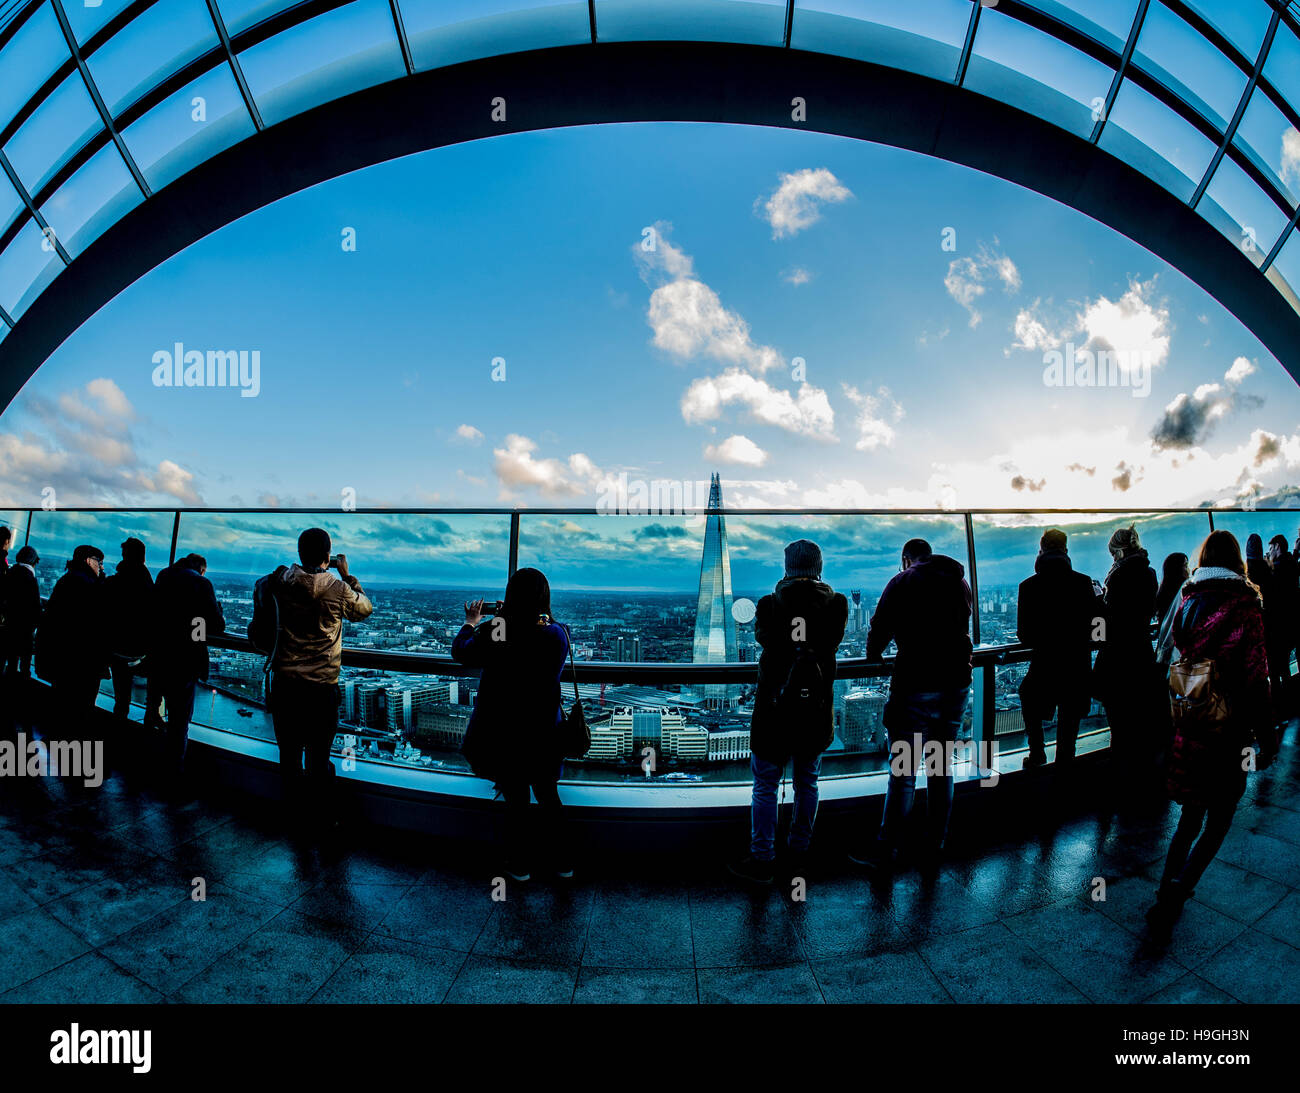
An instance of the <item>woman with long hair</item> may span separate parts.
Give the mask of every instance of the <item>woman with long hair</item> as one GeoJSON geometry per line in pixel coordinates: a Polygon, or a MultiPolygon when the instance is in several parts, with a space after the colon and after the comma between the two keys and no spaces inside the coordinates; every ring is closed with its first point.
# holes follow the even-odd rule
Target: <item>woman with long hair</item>
{"type": "Polygon", "coordinates": [[[1163,623],[1171,608],[1178,598],[1179,591],[1190,575],[1188,555],[1180,552],[1170,553],[1163,561],[1161,577],[1155,600],[1155,620],[1158,627],[1163,623]]]}
{"type": "Polygon", "coordinates": [[[573,877],[557,785],[564,755],[559,728],[562,716],[560,677],[570,649],[567,629],[551,619],[550,590],[546,577],[536,568],[522,568],[509,577],[504,600],[486,613],[482,599],[465,604],[465,624],[453,642],[452,657],[462,664],[482,669],[463,748],[475,772],[492,780],[506,804],[506,874],[517,881],[530,880],[530,860],[539,853],[556,877],[573,877]],[[530,791],[540,806],[540,824],[529,823],[530,791]],[[530,845],[529,834],[537,835],[537,845],[530,845]]]}
{"type": "Polygon", "coordinates": [[[1199,549],[1196,568],[1187,584],[1175,621],[1175,643],[1184,661],[1212,660],[1215,667],[1214,688],[1227,704],[1227,718],[1219,721],[1184,719],[1176,730],[1168,775],[1169,795],[1182,806],[1179,822],[1170,844],[1155,906],[1146,915],[1155,931],[1170,929],[1203,873],[1223,843],[1244,790],[1251,746],[1257,738],[1260,745],[1259,768],[1269,765],[1278,747],[1271,711],[1263,613],[1257,590],[1249,583],[1237,539],[1224,529],[1211,532],[1199,549]]]}

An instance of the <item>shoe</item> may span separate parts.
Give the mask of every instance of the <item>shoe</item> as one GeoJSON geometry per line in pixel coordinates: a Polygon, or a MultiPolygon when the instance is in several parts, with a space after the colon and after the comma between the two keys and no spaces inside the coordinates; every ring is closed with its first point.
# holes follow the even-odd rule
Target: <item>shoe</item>
{"type": "Polygon", "coordinates": [[[566,880],[574,878],[574,870],[571,864],[566,861],[552,866],[552,871],[555,877],[566,880]]]}
{"type": "Polygon", "coordinates": [[[519,883],[530,881],[531,875],[527,868],[523,867],[521,863],[508,860],[503,867],[504,874],[519,883]]]}
{"type": "Polygon", "coordinates": [[[1032,751],[1023,758],[1022,769],[1028,770],[1041,768],[1047,766],[1047,758],[1045,752],[1034,752],[1032,751]]]}
{"type": "Polygon", "coordinates": [[[892,872],[895,858],[895,851],[876,840],[859,849],[848,852],[848,857],[851,862],[879,874],[892,872]]]}
{"type": "Polygon", "coordinates": [[[727,867],[730,873],[740,879],[756,884],[769,885],[774,882],[774,862],[770,860],[758,860],[751,855],[747,855],[737,862],[728,863],[727,867]]]}

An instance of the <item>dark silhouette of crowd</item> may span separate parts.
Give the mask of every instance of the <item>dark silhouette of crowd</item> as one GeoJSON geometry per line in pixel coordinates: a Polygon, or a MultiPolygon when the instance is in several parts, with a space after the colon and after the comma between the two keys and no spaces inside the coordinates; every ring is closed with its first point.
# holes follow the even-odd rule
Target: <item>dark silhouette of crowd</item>
{"type": "MultiPolygon", "coordinates": [[[[1228,833],[1249,772],[1269,765],[1295,700],[1289,667],[1300,624],[1300,542],[1249,535],[1244,550],[1228,530],[1213,531],[1193,554],[1170,553],[1157,576],[1135,525],[1115,529],[1107,544],[1112,563],[1100,582],[1074,568],[1065,531],[1043,531],[1031,574],[1018,586],[1018,636],[1030,658],[1019,690],[1026,745],[1021,766],[1036,777],[1066,778],[1077,765],[1081,725],[1096,700],[1103,707],[1110,736],[1101,808],[1114,808],[1168,794],[1182,808],[1149,922],[1154,933],[1168,933],[1228,833]]],[[[151,576],[145,542],[128,537],[111,577],[98,547],[78,545],[43,605],[38,590],[36,550],[24,545],[9,564],[9,529],[0,529],[0,675],[8,727],[33,718],[31,668],[50,686],[42,726],[48,737],[76,738],[87,732],[102,680],[112,679],[114,721],[127,734],[137,687],[144,685],[143,730],[154,738],[160,770],[181,785],[197,687],[209,674],[208,639],[225,631],[225,620],[201,555],[188,554],[151,576]]],[[[972,591],[962,564],[911,538],[869,621],[865,658],[879,663],[895,647],[884,718],[891,754],[882,818],[848,857],[877,874],[912,865],[931,870],[946,851],[954,800],[952,761],[972,686],[972,591]],[[918,776],[924,769],[927,787],[919,840],[908,835],[918,776]]],[[[539,570],[524,567],[511,574],[502,602],[470,601],[452,648],[453,659],[481,673],[463,749],[474,773],[491,781],[504,802],[506,875],[525,882],[539,866],[560,879],[573,876],[572,847],[558,786],[575,727],[586,733],[579,701],[567,713],[560,685],[566,661],[573,663],[570,631],[552,617],[550,584],[539,570]]],[[[728,868],[743,881],[764,884],[805,873],[818,807],[821,760],[834,739],[836,656],[847,626],[848,601],[823,580],[819,546],[802,538],[785,547],[783,577],[756,607],[755,637],[761,649],[751,727],[751,831],[748,852],[728,868]],[[778,845],[778,790],[790,768],[794,809],[784,845],[778,845]]],[[[298,537],[298,563],[280,566],[256,582],[249,640],[263,654],[287,814],[314,831],[338,825],[332,748],[338,728],[343,624],[370,616],[374,606],[323,528],[308,528],[298,537]]]]}

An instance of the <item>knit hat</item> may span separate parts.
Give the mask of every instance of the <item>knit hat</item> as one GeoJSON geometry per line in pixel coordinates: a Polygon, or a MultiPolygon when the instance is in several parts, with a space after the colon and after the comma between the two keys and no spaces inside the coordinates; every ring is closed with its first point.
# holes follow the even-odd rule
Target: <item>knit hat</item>
{"type": "Polygon", "coordinates": [[[1040,540],[1040,550],[1044,552],[1053,552],[1064,553],[1067,549],[1067,534],[1059,529],[1051,528],[1044,532],[1040,540]]]}
{"type": "Polygon", "coordinates": [[[820,578],[822,570],[822,557],[820,548],[814,543],[804,538],[791,543],[784,550],[786,577],[803,577],[820,578]]]}
{"type": "Polygon", "coordinates": [[[26,545],[18,551],[16,559],[16,564],[25,564],[35,566],[39,561],[39,557],[37,551],[31,545],[26,545]]]}
{"type": "Polygon", "coordinates": [[[1256,533],[1251,533],[1246,540],[1245,557],[1247,561],[1254,560],[1263,560],[1263,544],[1262,537],[1256,533]]]}
{"type": "Polygon", "coordinates": [[[1126,555],[1140,548],[1139,536],[1134,525],[1124,528],[1119,528],[1113,533],[1108,542],[1108,550],[1113,554],[1118,553],[1126,555]]]}

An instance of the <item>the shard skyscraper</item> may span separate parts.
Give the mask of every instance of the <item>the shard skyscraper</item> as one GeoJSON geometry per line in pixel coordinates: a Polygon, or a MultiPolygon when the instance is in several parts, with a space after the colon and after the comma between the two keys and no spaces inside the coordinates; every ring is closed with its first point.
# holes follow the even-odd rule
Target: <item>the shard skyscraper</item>
{"type": "MultiPolygon", "coordinates": [[[[702,556],[693,655],[694,663],[734,662],[738,659],[737,626],[732,610],[733,598],[725,520],[721,513],[720,475],[713,473],[711,480],[702,556]]],[[[732,688],[726,685],[707,685],[702,689],[707,705],[716,708],[731,706],[732,688]]]]}

